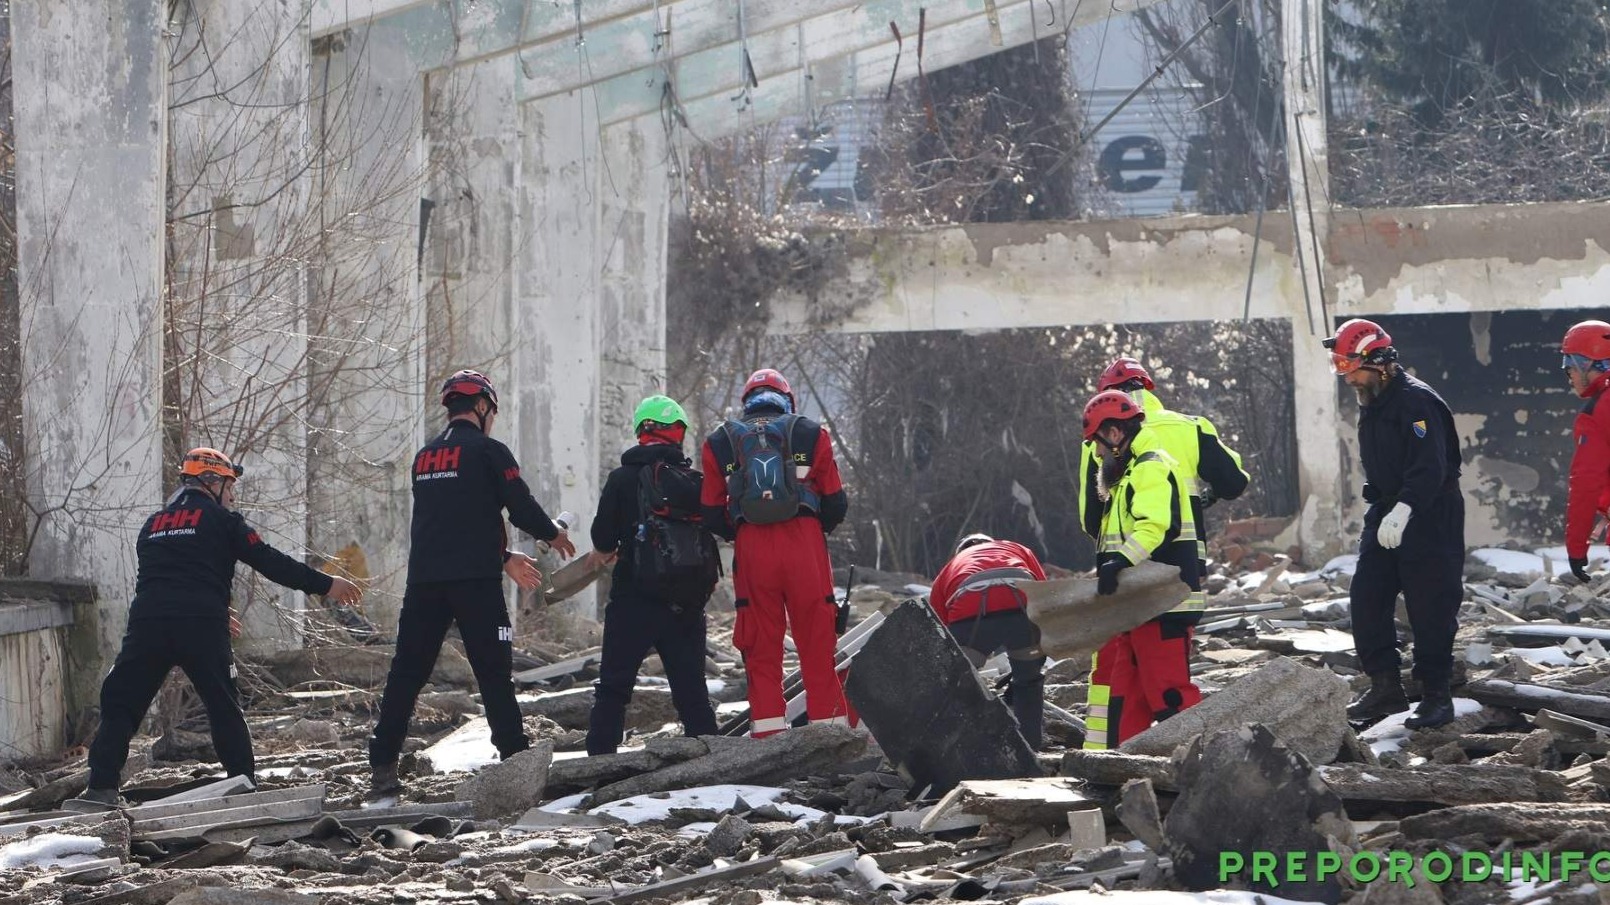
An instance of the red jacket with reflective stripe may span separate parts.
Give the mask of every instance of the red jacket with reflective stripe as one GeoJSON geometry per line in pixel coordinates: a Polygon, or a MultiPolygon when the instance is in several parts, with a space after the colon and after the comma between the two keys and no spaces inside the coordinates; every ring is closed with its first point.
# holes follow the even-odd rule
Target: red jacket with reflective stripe
{"type": "Polygon", "coordinates": [[[1566,526],[1566,547],[1569,558],[1583,559],[1587,557],[1596,514],[1610,509],[1610,404],[1606,404],[1604,388],[1607,381],[1602,377],[1595,381],[1599,391],[1589,398],[1575,419],[1573,431],[1574,450],[1570,471],[1566,526]]]}
{"type": "Polygon", "coordinates": [[[967,584],[968,580],[986,571],[1000,569],[1023,569],[1032,574],[1035,580],[1046,580],[1045,572],[1033,552],[1018,543],[1007,541],[991,541],[966,548],[950,560],[936,577],[929,595],[929,602],[943,623],[948,624],[979,616],[981,604],[984,613],[992,613],[1022,608],[1022,598],[1008,586],[997,585],[957,594],[957,590],[967,584]]]}

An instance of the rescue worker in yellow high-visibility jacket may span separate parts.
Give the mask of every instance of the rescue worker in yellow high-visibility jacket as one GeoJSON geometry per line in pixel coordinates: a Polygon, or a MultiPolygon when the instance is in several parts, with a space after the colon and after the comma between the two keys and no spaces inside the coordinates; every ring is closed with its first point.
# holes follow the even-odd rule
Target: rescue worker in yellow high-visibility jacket
{"type": "MultiPolygon", "coordinates": [[[[1206,525],[1204,511],[1218,499],[1237,499],[1245,490],[1250,480],[1238,453],[1224,443],[1210,419],[1169,410],[1154,393],[1155,385],[1150,375],[1138,360],[1128,356],[1115,359],[1098,378],[1098,391],[1117,390],[1125,392],[1139,403],[1146,416],[1146,430],[1155,436],[1157,443],[1178,461],[1197,530],[1199,569],[1206,575],[1206,525]]],[[[1097,454],[1094,443],[1086,441],[1082,450],[1079,493],[1083,496],[1094,491],[1097,454]]]]}
{"type": "Polygon", "coordinates": [[[1190,679],[1189,662],[1192,634],[1205,603],[1201,589],[1196,530],[1179,463],[1158,444],[1158,438],[1144,426],[1151,419],[1131,396],[1113,389],[1096,394],[1085,407],[1082,433],[1098,450],[1095,491],[1082,501],[1081,524],[1097,542],[1098,594],[1115,594],[1123,570],[1148,558],[1175,566],[1191,591],[1184,604],[1110,640],[1098,651],[1093,663],[1088,702],[1086,749],[1113,748],[1146,728],[1200,702],[1202,694],[1190,679]]]}

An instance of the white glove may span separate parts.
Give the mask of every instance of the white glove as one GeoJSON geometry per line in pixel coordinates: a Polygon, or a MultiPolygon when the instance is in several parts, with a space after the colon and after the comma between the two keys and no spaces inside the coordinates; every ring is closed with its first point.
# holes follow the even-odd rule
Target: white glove
{"type": "Polygon", "coordinates": [[[1380,546],[1385,549],[1395,549],[1400,545],[1405,527],[1412,514],[1412,508],[1408,503],[1398,502],[1395,506],[1381,521],[1378,527],[1376,537],[1380,546]]]}

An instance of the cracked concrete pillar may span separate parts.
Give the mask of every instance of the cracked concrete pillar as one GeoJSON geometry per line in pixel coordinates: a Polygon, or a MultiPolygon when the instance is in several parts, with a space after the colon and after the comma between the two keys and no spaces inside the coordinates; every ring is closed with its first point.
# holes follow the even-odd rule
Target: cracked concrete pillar
{"type": "Polygon", "coordinates": [[[1291,213],[1294,221],[1301,292],[1286,292],[1292,327],[1294,404],[1299,466],[1299,491],[1303,501],[1296,535],[1307,559],[1315,560],[1351,549],[1351,542],[1344,532],[1341,431],[1346,430],[1339,418],[1337,379],[1329,371],[1328,354],[1319,341],[1330,334],[1322,249],[1327,243],[1329,194],[1326,163],[1323,9],[1315,0],[1282,0],[1283,81],[1287,164],[1291,190],[1291,213]]]}
{"type": "MultiPolygon", "coordinates": [[[[606,129],[603,144],[609,175],[598,187],[601,247],[600,314],[600,403],[601,465],[607,469],[618,465],[618,452],[633,443],[631,414],[643,396],[663,392],[666,386],[665,297],[667,270],[667,237],[671,196],[667,138],[658,119],[641,118],[606,129]]],[[[685,448],[696,459],[698,438],[690,436],[685,448]]]]}
{"type": "MultiPolygon", "coordinates": [[[[107,663],[120,642],[136,572],[134,540],[143,518],[162,503],[160,428],[163,260],[168,58],[164,37],[166,3],[155,0],[119,0],[63,4],[31,0],[12,4],[22,381],[28,495],[41,520],[29,558],[30,573],[39,579],[77,578],[95,582],[100,594],[98,648],[107,663]]],[[[99,664],[74,664],[75,672],[99,680],[99,664]]]]}
{"type": "MultiPolygon", "coordinates": [[[[599,433],[600,346],[598,200],[600,178],[599,137],[593,108],[573,95],[559,95],[522,106],[522,146],[519,208],[525,240],[519,258],[519,301],[516,316],[518,342],[513,359],[514,386],[522,416],[513,434],[523,457],[522,465],[536,496],[552,515],[569,508],[581,518],[575,536],[583,538],[593,516],[601,487],[599,433]]],[[[563,605],[568,612],[589,617],[596,615],[597,598],[590,588],[563,605]]]]}

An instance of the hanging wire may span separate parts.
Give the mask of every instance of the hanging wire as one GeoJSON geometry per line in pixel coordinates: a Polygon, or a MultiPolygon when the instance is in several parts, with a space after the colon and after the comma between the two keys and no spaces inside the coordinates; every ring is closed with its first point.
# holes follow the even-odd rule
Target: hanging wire
{"type": "Polygon", "coordinates": [[[1165,72],[1167,68],[1216,23],[1217,18],[1235,4],[1238,0],[1227,0],[1213,14],[1184,41],[1155,66],[1152,72],[1128,93],[1123,100],[1105,115],[1098,123],[1083,134],[1078,141],[1079,146],[1084,145],[1155,80],[1165,72]]]}
{"type": "Polygon", "coordinates": [[[740,53],[740,61],[742,88],[739,93],[733,96],[732,100],[742,100],[739,111],[748,110],[752,105],[752,88],[758,88],[759,84],[752,62],[747,42],[747,26],[744,0],[737,0],[737,17],[740,53]]]}
{"type": "MultiPolygon", "coordinates": [[[[1292,112],[1294,129],[1297,138],[1299,167],[1303,173],[1305,209],[1310,231],[1310,240],[1313,246],[1314,264],[1317,278],[1316,283],[1319,291],[1320,313],[1324,323],[1329,324],[1328,305],[1324,283],[1324,273],[1321,253],[1319,246],[1319,236],[1315,222],[1310,186],[1312,180],[1308,179],[1308,166],[1309,160],[1301,120],[1302,112],[1292,112]]],[[[1292,215],[1295,221],[1295,210],[1292,215]]]]}

